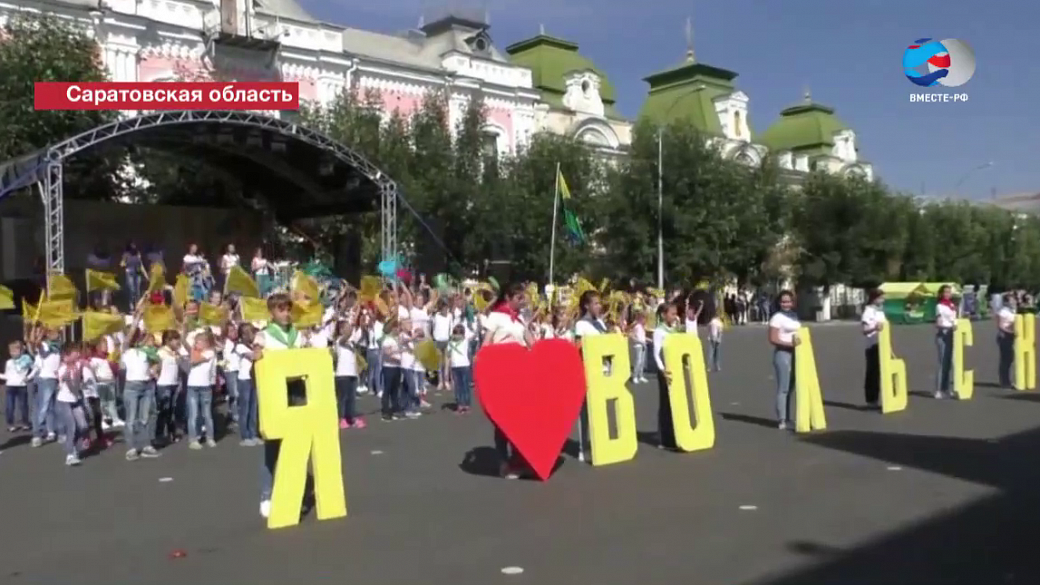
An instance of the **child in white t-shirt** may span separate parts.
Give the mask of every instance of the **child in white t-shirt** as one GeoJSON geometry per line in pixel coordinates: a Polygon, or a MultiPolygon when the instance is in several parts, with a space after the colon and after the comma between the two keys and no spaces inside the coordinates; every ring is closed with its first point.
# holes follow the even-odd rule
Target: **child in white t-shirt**
{"type": "Polygon", "coordinates": [[[711,371],[717,372],[721,371],[721,347],[724,325],[716,309],[708,324],[709,360],[708,365],[711,371]]]}
{"type": "Polygon", "coordinates": [[[646,318],[644,313],[641,312],[636,314],[634,322],[629,332],[629,337],[632,341],[634,352],[634,361],[631,378],[633,383],[637,384],[648,382],[644,376],[646,360],[647,338],[645,326],[646,318]]]}
{"type": "Polygon", "coordinates": [[[120,428],[124,426],[124,422],[119,418],[116,400],[116,374],[118,367],[114,368],[110,359],[117,355],[116,348],[113,344],[115,340],[111,337],[105,337],[96,343],[93,354],[89,359],[89,363],[94,372],[99,400],[99,408],[102,418],[102,427],[105,431],[111,428],[120,428]]]}
{"type": "Polygon", "coordinates": [[[33,357],[26,352],[21,341],[13,341],[8,344],[10,358],[6,361],[3,373],[0,376],[0,380],[6,385],[6,404],[5,413],[8,431],[12,433],[21,430],[31,430],[31,425],[29,419],[28,396],[28,385],[34,362],[33,357]],[[20,412],[21,426],[15,423],[15,412],[20,412]]]}
{"type": "Polygon", "coordinates": [[[64,349],[61,362],[56,372],[58,387],[55,399],[55,413],[62,435],[64,449],[66,456],[65,465],[74,466],[81,463],[78,452],[78,439],[81,433],[86,427],[86,417],[83,409],[81,352],[78,346],[70,343],[64,349]]]}
{"type": "Polygon", "coordinates": [[[238,339],[233,351],[238,361],[237,380],[237,387],[239,396],[238,407],[238,416],[241,446],[255,446],[264,443],[260,438],[258,427],[258,406],[255,381],[253,377],[253,364],[255,360],[256,338],[256,331],[250,323],[240,324],[238,339]]]}
{"type": "Polygon", "coordinates": [[[363,419],[355,415],[355,404],[358,386],[357,345],[361,338],[362,330],[359,328],[355,330],[349,321],[341,321],[336,327],[336,333],[333,350],[335,361],[335,385],[341,429],[357,428],[362,430],[366,426],[363,419]]]}
{"type": "Polygon", "coordinates": [[[457,414],[465,414],[470,411],[472,404],[472,373],[469,347],[473,334],[465,325],[460,323],[454,327],[443,358],[450,366],[455,396],[457,414]]]}
{"type": "Polygon", "coordinates": [[[212,413],[213,389],[213,376],[216,365],[216,354],[213,348],[214,344],[213,334],[208,330],[195,335],[194,345],[189,355],[186,387],[187,393],[187,424],[190,449],[197,450],[203,448],[199,438],[205,433],[206,439],[205,444],[210,447],[216,447],[214,436],[215,428],[212,413]]]}

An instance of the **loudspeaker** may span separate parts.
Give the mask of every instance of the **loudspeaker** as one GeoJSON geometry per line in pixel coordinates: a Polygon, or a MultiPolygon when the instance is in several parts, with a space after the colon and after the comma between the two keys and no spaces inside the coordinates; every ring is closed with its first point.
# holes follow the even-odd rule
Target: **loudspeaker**
{"type": "Polygon", "coordinates": [[[362,261],[361,249],[362,244],[359,230],[353,229],[345,233],[337,235],[335,239],[334,268],[334,273],[352,283],[360,283],[362,269],[361,265],[362,261]]]}

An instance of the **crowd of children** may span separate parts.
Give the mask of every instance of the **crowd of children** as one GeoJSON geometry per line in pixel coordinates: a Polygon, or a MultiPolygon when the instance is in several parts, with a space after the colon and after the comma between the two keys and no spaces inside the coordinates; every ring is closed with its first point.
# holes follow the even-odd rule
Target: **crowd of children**
{"type": "MultiPolygon", "coordinates": [[[[285,292],[267,297],[267,321],[247,321],[237,298],[213,291],[206,305],[223,309],[221,321],[200,318],[200,301],[192,300],[171,309],[176,319],[161,328],[147,322],[148,307],[171,304],[168,296],[156,292],[143,298],[125,319],[126,327],[87,342],[60,342],[63,330],[37,325],[26,327],[24,341],[11,342],[2,378],[6,386],[6,420],[9,433],[30,433],[32,447],[55,441],[63,444],[66,465],[80,465],[82,455],[111,447],[116,433],[122,436],[127,461],[161,457],[160,449],[185,440],[192,450],[216,447],[224,431],[237,431],[241,447],[266,445],[260,436],[254,366],[266,350],[300,347],[327,348],[333,358],[340,429],[364,429],[367,421],[355,409],[357,395],[371,393],[378,397],[382,421],[419,418],[430,405],[426,398],[430,389],[454,392],[454,412],[466,416],[474,405],[471,365],[484,336],[495,292],[488,287],[442,289],[394,285],[366,298],[350,288],[325,310],[319,323],[298,329],[293,324],[294,298],[285,292]]],[[[651,294],[604,295],[602,320],[606,331],[626,333],[634,346],[633,383],[646,382],[647,334],[661,300],[651,294]]],[[[581,315],[575,300],[553,307],[530,285],[521,318],[533,339],[564,338],[575,341],[581,315]]],[[[716,356],[722,325],[712,322],[712,341],[716,356]]],[[[277,447],[265,456],[265,469],[272,474],[277,447]]],[[[261,513],[269,511],[269,485],[261,494],[261,513]]],[[[690,302],[689,318],[696,322],[702,309],[690,302]]]]}

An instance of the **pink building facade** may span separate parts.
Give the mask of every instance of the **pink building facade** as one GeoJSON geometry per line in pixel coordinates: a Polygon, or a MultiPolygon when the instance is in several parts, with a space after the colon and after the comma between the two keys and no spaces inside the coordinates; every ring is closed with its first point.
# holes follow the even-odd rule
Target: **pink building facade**
{"type": "Polygon", "coordinates": [[[531,69],[513,63],[494,45],[484,22],[449,16],[401,34],[385,34],[317,21],[293,0],[0,0],[0,25],[17,12],[45,12],[74,22],[98,40],[111,81],[240,80],[283,80],[299,82],[301,98],[327,104],[345,90],[380,96],[387,116],[396,110],[405,116],[417,108],[429,91],[443,91],[448,96],[451,122],[457,121],[475,95],[481,97],[488,110],[486,136],[501,153],[509,153],[529,140],[548,110],[532,80],[531,69]]]}

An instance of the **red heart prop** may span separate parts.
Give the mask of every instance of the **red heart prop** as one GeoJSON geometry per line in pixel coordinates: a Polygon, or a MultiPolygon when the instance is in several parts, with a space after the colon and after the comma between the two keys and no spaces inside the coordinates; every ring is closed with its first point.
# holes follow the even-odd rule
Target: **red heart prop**
{"type": "Polygon", "coordinates": [[[474,376],[479,400],[487,416],[505,435],[542,482],[548,479],[578,416],[585,397],[586,383],[583,363],[577,347],[562,338],[538,341],[531,350],[514,343],[484,346],[474,358],[474,376]]]}

